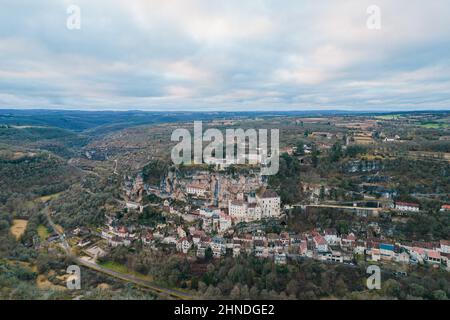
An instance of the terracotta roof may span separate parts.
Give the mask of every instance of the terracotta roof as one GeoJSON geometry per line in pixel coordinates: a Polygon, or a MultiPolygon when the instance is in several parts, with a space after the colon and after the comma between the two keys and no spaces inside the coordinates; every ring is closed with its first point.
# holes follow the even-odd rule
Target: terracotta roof
{"type": "Polygon", "coordinates": [[[423,248],[415,247],[411,249],[413,250],[412,251],[417,253],[421,255],[424,255],[425,254],[425,250],[423,248]]]}
{"type": "Polygon", "coordinates": [[[147,232],[147,235],[146,233],[145,237],[147,240],[152,240],[153,238],[153,234],[151,232],[147,232]]]}
{"type": "Polygon", "coordinates": [[[126,227],[125,226],[121,226],[123,227],[120,227],[118,231],[121,233],[127,233],[128,232],[126,227]]]}
{"type": "Polygon", "coordinates": [[[326,245],[327,243],[326,241],[322,236],[318,235],[314,237],[314,240],[317,245],[326,245]]]}
{"type": "Polygon", "coordinates": [[[280,238],[283,239],[289,239],[290,238],[288,233],[284,232],[283,231],[280,235],[280,238]]]}
{"type": "Polygon", "coordinates": [[[438,259],[442,258],[441,257],[439,252],[435,251],[428,251],[427,254],[429,258],[438,259]]]}
{"type": "Polygon", "coordinates": [[[221,219],[231,220],[231,216],[227,215],[228,214],[221,213],[220,216],[221,219]]]}
{"type": "Polygon", "coordinates": [[[200,237],[205,235],[205,232],[202,230],[195,230],[194,235],[195,236],[200,236],[200,237]]]}
{"type": "Polygon", "coordinates": [[[336,229],[332,228],[327,228],[329,229],[325,229],[325,235],[337,235],[337,233],[336,229]]]}
{"type": "Polygon", "coordinates": [[[355,241],[356,240],[356,236],[352,235],[354,234],[350,234],[348,235],[347,235],[345,239],[351,241],[355,241]]]}
{"type": "Polygon", "coordinates": [[[376,241],[368,241],[367,243],[367,247],[370,248],[379,248],[379,246],[380,242],[376,241]]]}
{"type": "Polygon", "coordinates": [[[191,184],[189,184],[186,186],[187,188],[200,189],[204,190],[208,187],[205,185],[193,183],[191,184]]]}
{"type": "Polygon", "coordinates": [[[441,240],[440,243],[441,246],[450,246],[450,241],[448,240],[441,240]]]}
{"type": "Polygon", "coordinates": [[[423,242],[413,241],[413,246],[416,247],[428,249],[434,249],[439,246],[437,243],[429,242],[423,242]]]}
{"type": "Polygon", "coordinates": [[[201,236],[201,241],[207,243],[209,243],[211,240],[211,238],[207,236],[203,236],[202,238],[201,236]]]}

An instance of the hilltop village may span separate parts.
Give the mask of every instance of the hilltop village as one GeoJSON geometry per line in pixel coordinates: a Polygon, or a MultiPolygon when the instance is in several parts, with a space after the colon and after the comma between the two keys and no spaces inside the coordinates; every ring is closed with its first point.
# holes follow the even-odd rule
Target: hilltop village
{"type": "MultiPolygon", "coordinates": [[[[193,295],[201,294],[210,297],[284,298],[287,294],[301,299],[333,297],[360,297],[366,295],[364,283],[367,265],[379,265],[390,283],[389,292],[371,293],[367,298],[388,297],[404,298],[408,295],[429,299],[444,297],[442,286],[449,277],[450,164],[448,114],[367,115],[365,116],[238,118],[205,122],[204,128],[263,128],[280,130],[279,170],[275,175],[262,175],[262,164],[172,164],[169,151],[175,144],[170,139],[171,132],[179,127],[190,127],[185,123],[132,127],[95,137],[86,144],[84,136],[67,135],[52,142],[56,133],[43,131],[41,141],[23,139],[23,146],[0,149],[4,182],[0,196],[4,199],[0,214],[0,224],[3,228],[3,257],[21,265],[13,269],[7,261],[6,267],[21,275],[23,262],[29,263],[28,276],[40,286],[63,286],[66,263],[75,263],[95,272],[89,288],[105,285],[104,275],[117,274],[138,286],[135,277],[162,286],[168,295],[175,288],[188,288],[193,295]],[[341,285],[327,286],[330,280],[341,285]]],[[[121,297],[130,293],[122,287],[117,290],[85,291],[85,297],[109,294],[121,297]]],[[[17,127],[9,124],[0,129],[13,136],[37,129],[17,127]]],[[[109,284],[119,286],[117,281],[109,279],[109,284]]],[[[131,294],[142,295],[138,289],[131,294]]]]}
{"type": "MultiPolygon", "coordinates": [[[[385,157],[397,158],[393,154],[398,147],[409,143],[391,130],[380,133],[378,122],[373,120],[336,123],[337,127],[349,131],[305,131],[303,142],[282,148],[282,159],[299,162],[300,166],[311,168],[319,152],[328,154],[330,158],[343,158],[344,154],[369,149],[373,155],[360,158],[352,156],[342,164],[342,171],[349,175],[361,175],[361,182],[357,189],[339,196],[341,190],[326,183],[316,183],[310,179],[299,179],[299,187],[303,200],[296,202],[282,201],[282,197],[271,187],[268,176],[262,176],[258,166],[232,166],[217,168],[209,166],[167,167],[155,177],[151,177],[158,167],[155,163],[135,176],[124,175],[122,190],[122,204],[129,212],[152,217],[152,226],[130,223],[109,215],[100,235],[109,245],[103,250],[108,252],[108,247],[129,246],[136,242],[154,250],[171,248],[182,254],[199,260],[244,254],[273,260],[277,264],[286,264],[289,260],[309,258],[321,261],[353,265],[361,261],[412,265],[425,264],[443,269],[450,268],[449,240],[423,241],[395,237],[391,226],[382,220],[385,215],[395,216],[398,221],[406,220],[408,215],[428,211],[427,202],[402,201],[406,197],[399,197],[400,190],[390,182],[391,177],[380,174],[386,167],[385,157]],[[294,211],[312,215],[318,210],[332,210],[336,216],[340,212],[367,221],[347,228],[315,226],[309,229],[292,228],[290,217],[294,211]]],[[[443,215],[448,214],[450,207],[447,203],[442,203],[438,211],[443,215]]],[[[318,119],[303,119],[294,123],[301,127],[318,119]]],[[[278,190],[284,193],[288,186],[281,185],[278,190]]],[[[431,156],[424,152],[421,157],[431,156]]]]}
{"type": "MultiPolygon", "coordinates": [[[[142,173],[133,178],[128,176],[124,177],[122,204],[128,212],[143,216],[160,211],[160,223],[154,223],[152,227],[125,223],[114,216],[108,215],[105,226],[100,229],[99,236],[106,241],[107,246],[88,247],[92,242],[85,239],[93,236],[91,232],[84,230],[88,236],[80,239],[77,245],[81,248],[93,259],[106,255],[109,249],[121,246],[131,246],[137,242],[152,250],[171,249],[195,259],[219,259],[228,255],[235,257],[244,254],[266,259],[272,259],[277,265],[284,265],[291,259],[300,259],[309,258],[330,263],[341,263],[353,266],[360,259],[371,262],[409,264],[427,264],[434,267],[450,268],[450,243],[447,239],[435,242],[406,241],[398,242],[387,238],[376,221],[365,226],[367,237],[357,237],[354,232],[340,233],[334,228],[316,228],[300,233],[294,232],[284,223],[287,213],[295,207],[288,205],[281,206],[281,197],[267,185],[267,177],[261,176],[255,168],[232,174],[228,171],[210,171],[199,169],[189,170],[190,174],[181,173],[177,170],[168,170],[158,185],[145,184],[142,173]],[[278,228],[282,222],[284,228],[278,228]]],[[[385,201],[374,207],[360,207],[357,202],[347,206],[329,205],[331,207],[348,212],[356,216],[377,217],[384,212],[396,212],[400,215],[420,211],[420,204],[397,201],[385,201]]],[[[320,203],[321,193],[329,193],[328,188],[304,184],[303,188],[308,197],[310,203],[297,206],[301,211],[328,206],[320,203]]],[[[443,205],[440,211],[444,214],[450,209],[449,205],[443,205]]],[[[390,199],[393,195],[384,189],[384,199],[390,199]]],[[[350,163],[348,171],[356,170],[354,164],[350,163]]],[[[72,234],[78,235],[81,231],[78,227],[72,234]]]]}

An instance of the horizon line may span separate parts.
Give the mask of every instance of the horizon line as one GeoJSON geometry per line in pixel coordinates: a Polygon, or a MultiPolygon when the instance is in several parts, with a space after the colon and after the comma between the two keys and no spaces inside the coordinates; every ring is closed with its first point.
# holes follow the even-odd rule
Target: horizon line
{"type": "Polygon", "coordinates": [[[101,109],[91,110],[93,109],[59,108],[6,108],[0,107],[0,112],[5,111],[41,111],[64,112],[118,112],[116,113],[125,112],[140,112],[149,113],[153,112],[160,113],[300,113],[315,112],[319,113],[321,112],[360,113],[391,113],[432,112],[450,112],[450,109],[412,109],[390,110],[360,110],[338,109],[320,109],[298,110],[287,109],[273,110],[251,110],[247,111],[237,110],[200,110],[196,109],[190,110],[159,110],[161,109],[152,110],[135,108],[125,109],[101,109]]]}

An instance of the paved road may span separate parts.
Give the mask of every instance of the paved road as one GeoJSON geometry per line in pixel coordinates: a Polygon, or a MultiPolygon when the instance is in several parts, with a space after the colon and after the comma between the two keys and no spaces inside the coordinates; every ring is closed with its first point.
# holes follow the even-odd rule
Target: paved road
{"type": "Polygon", "coordinates": [[[368,211],[377,212],[383,210],[383,208],[362,207],[346,206],[337,205],[327,204],[318,204],[314,205],[306,205],[306,207],[313,207],[332,208],[343,209],[360,210],[364,210],[368,211]]]}
{"type": "Polygon", "coordinates": [[[114,160],[115,164],[113,173],[117,175],[118,175],[117,168],[118,164],[118,160],[114,160]]]}
{"type": "Polygon", "coordinates": [[[59,232],[51,218],[50,211],[48,207],[45,208],[47,218],[50,225],[53,229],[60,237],[61,245],[68,256],[69,256],[78,264],[94,270],[125,281],[131,282],[142,287],[149,289],[159,295],[165,298],[187,300],[196,299],[193,295],[173,289],[167,288],[157,285],[156,285],[149,281],[141,279],[133,275],[121,273],[104,267],[94,262],[91,262],[74,255],[69,244],[66,239],[65,234],[59,232]]]}
{"type": "Polygon", "coordinates": [[[99,272],[104,273],[110,276],[126,281],[134,283],[140,286],[151,290],[152,291],[165,298],[177,299],[188,300],[195,299],[192,295],[173,289],[163,287],[156,285],[149,281],[144,280],[132,275],[121,273],[104,267],[97,264],[78,257],[73,257],[73,260],[78,264],[99,272]]]}

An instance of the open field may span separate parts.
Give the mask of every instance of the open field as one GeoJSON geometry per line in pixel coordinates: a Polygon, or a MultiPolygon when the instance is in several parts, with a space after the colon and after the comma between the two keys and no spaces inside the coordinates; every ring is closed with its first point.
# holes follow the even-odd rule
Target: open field
{"type": "Polygon", "coordinates": [[[4,262],[10,265],[18,265],[23,268],[27,269],[32,272],[37,272],[37,266],[28,262],[21,261],[17,260],[6,259],[4,260],[0,260],[0,262],[4,262]]]}
{"type": "Polygon", "coordinates": [[[36,280],[36,284],[38,288],[46,290],[56,290],[60,291],[68,289],[67,288],[60,285],[56,285],[49,281],[45,275],[38,275],[37,279],[36,280]]]}
{"type": "Polygon", "coordinates": [[[37,199],[43,202],[48,202],[46,201],[57,199],[61,193],[60,191],[59,193],[57,193],[45,196],[40,197],[37,199]]]}
{"type": "Polygon", "coordinates": [[[395,120],[400,118],[400,115],[396,115],[394,114],[392,115],[385,115],[375,116],[376,119],[385,120],[395,120]]]}
{"type": "Polygon", "coordinates": [[[39,225],[37,229],[38,234],[41,240],[43,241],[47,239],[50,234],[47,228],[43,225],[39,225]]]}
{"type": "Polygon", "coordinates": [[[28,222],[27,220],[21,219],[15,219],[13,220],[13,224],[10,229],[10,230],[14,237],[18,240],[24,233],[26,229],[28,222]]]}
{"type": "Polygon", "coordinates": [[[429,123],[424,123],[420,125],[422,127],[428,129],[443,129],[450,128],[450,124],[448,123],[443,123],[431,122],[427,122],[429,123]]]}
{"type": "Polygon", "coordinates": [[[64,233],[64,228],[60,225],[56,224],[55,227],[57,232],[61,234],[62,233],[64,233]]]}
{"type": "Polygon", "coordinates": [[[442,161],[446,161],[450,162],[450,153],[429,152],[424,151],[409,151],[407,155],[415,159],[424,159],[442,161]]]}

